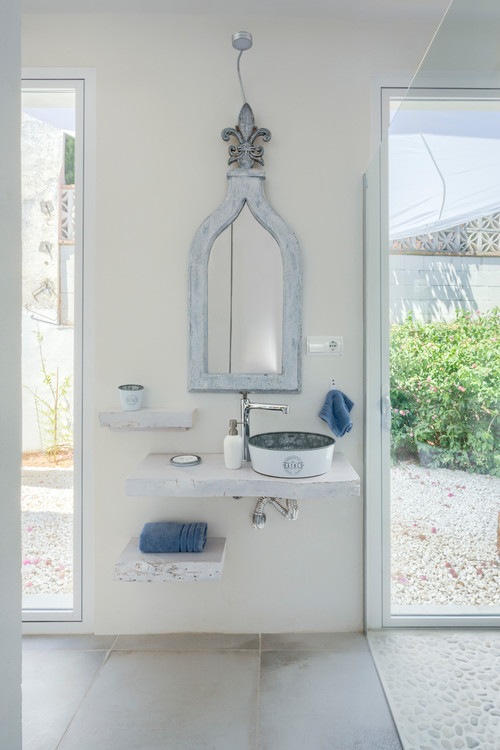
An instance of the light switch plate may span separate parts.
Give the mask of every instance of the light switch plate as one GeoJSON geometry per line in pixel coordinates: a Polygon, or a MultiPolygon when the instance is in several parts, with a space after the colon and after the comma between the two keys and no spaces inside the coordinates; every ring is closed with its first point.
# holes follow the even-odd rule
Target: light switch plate
{"type": "Polygon", "coordinates": [[[314,356],[341,356],[343,353],[343,336],[307,336],[307,354],[314,356]]]}

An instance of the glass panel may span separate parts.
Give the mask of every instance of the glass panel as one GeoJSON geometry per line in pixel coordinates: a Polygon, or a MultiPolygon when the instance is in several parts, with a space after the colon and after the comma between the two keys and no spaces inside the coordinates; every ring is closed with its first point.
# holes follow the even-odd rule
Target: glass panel
{"type": "Polygon", "coordinates": [[[500,591],[498,575],[500,496],[500,99],[495,92],[428,92],[414,90],[404,100],[393,98],[391,110],[396,112],[389,130],[389,264],[391,448],[391,615],[463,615],[500,613],[500,591]]]}
{"type": "Polygon", "coordinates": [[[212,247],[208,267],[208,372],[213,373],[280,373],[282,368],[283,286],[283,276],[281,252],[275,239],[253,216],[245,203],[237,219],[219,235],[212,247]]]}
{"type": "Polygon", "coordinates": [[[22,317],[23,440],[22,488],[23,610],[73,610],[74,520],[73,462],[73,420],[75,253],[74,209],[75,201],[75,89],[30,89],[22,92],[22,202],[23,208],[22,247],[23,304],[22,317]]]}
{"type": "MultiPolygon", "coordinates": [[[[369,481],[366,489],[367,551],[367,627],[403,625],[491,625],[499,623],[498,571],[500,547],[499,406],[499,288],[498,249],[500,202],[499,114],[500,88],[498,40],[500,5],[496,0],[453,0],[408,90],[393,92],[393,99],[382,111],[382,141],[365,178],[365,280],[366,464],[369,481]]],[[[382,99],[392,91],[382,88],[382,99]]]]}

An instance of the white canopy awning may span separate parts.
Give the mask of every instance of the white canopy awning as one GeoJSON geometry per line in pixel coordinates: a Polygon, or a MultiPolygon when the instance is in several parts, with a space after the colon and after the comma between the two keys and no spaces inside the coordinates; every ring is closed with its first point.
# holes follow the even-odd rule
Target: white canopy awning
{"type": "Polygon", "coordinates": [[[479,217],[500,211],[500,101],[464,102],[445,100],[431,103],[422,101],[419,108],[415,108],[415,103],[404,102],[393,118],[389,131],[389,222],[391,239],[403,238],[450,228],[479,217]]]}

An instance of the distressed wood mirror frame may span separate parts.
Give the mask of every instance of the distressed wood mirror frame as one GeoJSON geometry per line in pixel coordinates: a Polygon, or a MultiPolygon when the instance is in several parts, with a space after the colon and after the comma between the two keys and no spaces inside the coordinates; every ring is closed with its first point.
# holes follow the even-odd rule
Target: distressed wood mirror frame
{"type": "MultiPolygon", "coordinates": [[[[222,130],[222,139],[228,141],[232,135],[238,139],[238,145],[229,145],[229,165],[237,161],[239,167],[227,172],[228,188],[225,200],[200,226],[193,240],[189,254],[188,292],[189,344],[188,385],[189,391],[258,392],[299,392],[301,388],[301,351],[302,267],[300,250],[296,236],[288,225],[274,210],[267,201],[264,190],[265,171],[259,170],[252,171],[254,163],[263,164],[263,147],[255,145],[256,138],[261,137],[268,142],[272,134],[266,129],[256,127],[252,110],[246,101],[241,109],[237,127],[222,130]],[[259,373],[226,373],[208,372],[208,266],[211,250],[216,239],[239,215],[246,203],[253,216],[274,238],[280,248],[283,270],[283,291],[281,372],[259,373]]],[[[252,304],[258,304],[258,294],[256,294],[252,304]]]]}
{"type": "MultiPolygon", "coordinates": [[[[228,189],[225,201],[202,223],[195,236],[190,250],[189,265],[189,391],[200,391],[299,392],[301,388],[301,321],[302,299],[302,264],[297,238],[291,229],[269,204],[264,193],[265,172],[261,170],[233,169],[227,173],[228,189]],[[254,217],[275,239],[280,249],[283,267],[282,372],[272,373],[208,373],[208,265],[211,249],[216,239],[237,217],[246,203],[254,217]]],[[[257,289],[255,300],[252,304],[258,304],[257,289]]]]}

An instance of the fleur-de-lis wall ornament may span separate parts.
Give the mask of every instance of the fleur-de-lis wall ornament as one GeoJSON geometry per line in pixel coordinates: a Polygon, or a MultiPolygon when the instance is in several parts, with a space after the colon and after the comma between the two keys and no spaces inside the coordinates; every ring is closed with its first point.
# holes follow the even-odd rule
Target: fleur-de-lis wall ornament
{"type": "Polygon", "coordinates": [[[227,164],[231,164],[237,161],[240,168],[245,169],[251,169],[255,163],[262,165],[264,164],[263,158],[264,148],[262,145],[255,145],[256,139],[260,137],[266,142],[270,141],[271,137],[271,132],[265,128],[257,128],[255,122],[253,112],[249,104],[245,102],[239,113],[238,123],[235,128],[226,128],[222,131],[221,136],[224,141],[228,141],[232,135],[238,139],[238,145],[231,144],[228,149],[230,157],[227,164]]]}

